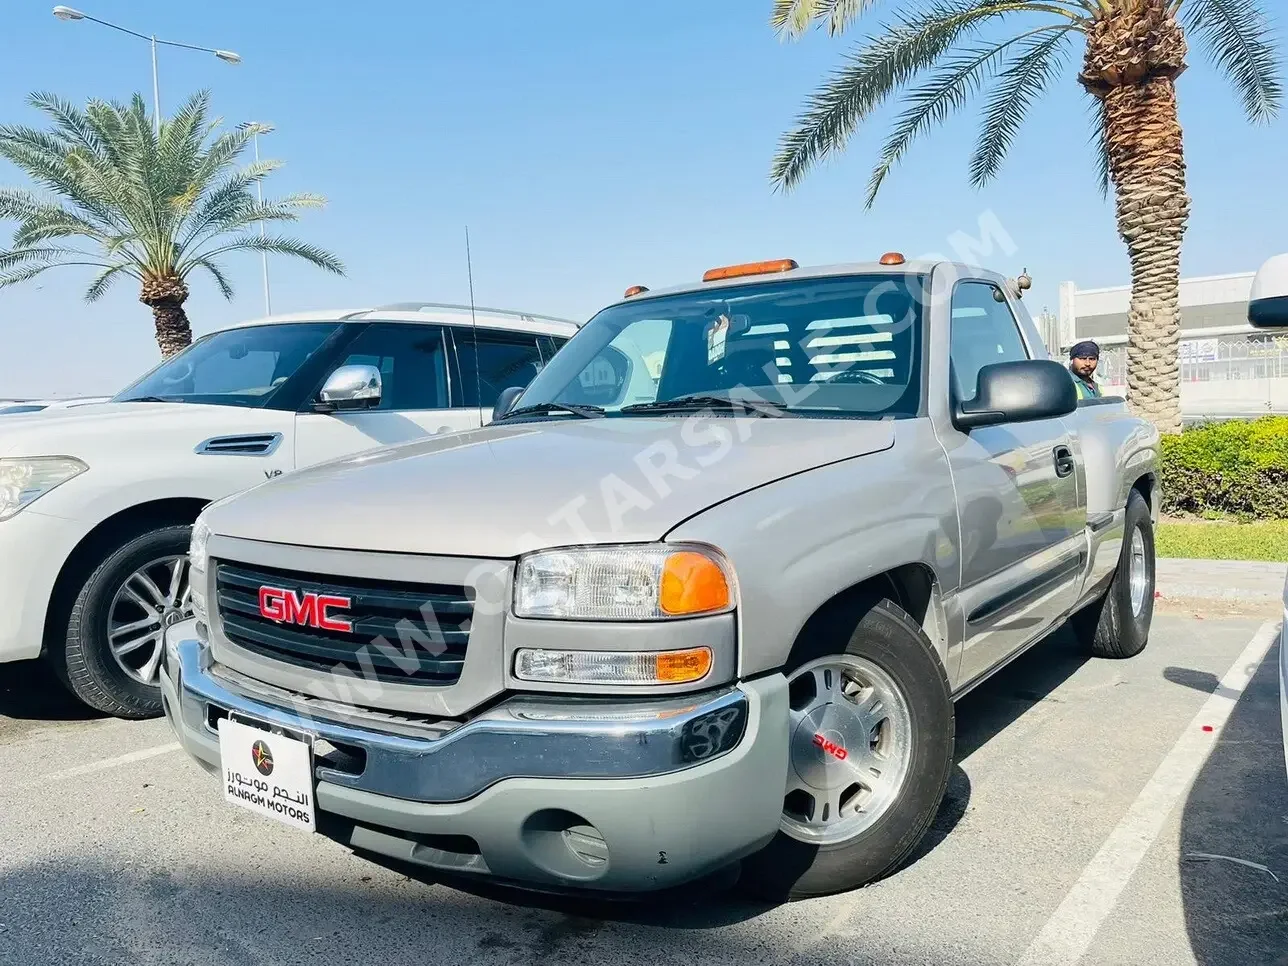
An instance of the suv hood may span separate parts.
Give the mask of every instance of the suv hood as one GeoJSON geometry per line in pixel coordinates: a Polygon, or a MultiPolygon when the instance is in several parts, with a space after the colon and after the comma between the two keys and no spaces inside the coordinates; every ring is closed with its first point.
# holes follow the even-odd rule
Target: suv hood
{"type": "Polygon", "coordinates": [[[274,479],[208,509],[206,520],[215,534],[270,542],[326,548],[509,559],[534,549],[580,544],[653,541],[698,512],[754,488],[809,469],[892,447],[896,429],[891,421],[716,416],[693,418],[567,418],[513,425],[500,425],[368,452],[274,479]]]}
{"type": "Polygon", "coordinates": [[[17,457],[59,455],[76,457],[92,462],[97,456],[120,457],[144,446],[151,453],[161,450],[172,442],[187,451],[208,437],[275,431],[274,425],[291,415],[250,408],[180,403],[102,403],[50,411],[0,417],[0,455],[17,457]]]}

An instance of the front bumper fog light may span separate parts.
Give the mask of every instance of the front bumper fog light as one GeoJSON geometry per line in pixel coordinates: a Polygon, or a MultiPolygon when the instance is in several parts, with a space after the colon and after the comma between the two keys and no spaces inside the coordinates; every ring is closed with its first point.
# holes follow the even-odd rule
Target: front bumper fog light
{"type": "Polygon", "coordinates": [[[685,684],[700,681],[711,671],[712,653],[706,646],[684,650],[661,652],[625,652],[565,651],[541,649],[520,649],[516,654],[514,676],[523,681],[550,683],[646,686],[685,684]]]}

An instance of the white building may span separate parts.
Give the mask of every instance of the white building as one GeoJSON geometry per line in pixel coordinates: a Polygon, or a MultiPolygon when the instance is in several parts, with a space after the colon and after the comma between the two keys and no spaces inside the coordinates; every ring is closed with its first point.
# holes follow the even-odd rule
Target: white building
{"type": "MultiPolygon", "coordinates": [[[[1184,415],[1195,416],[1288,412],[1288,337],[1260,332],[1247,324],[1247,305],[1255,272],[1181,280],[1181,404],[1184,415]]],[[[1101,363],[1097,374],[1109,393],[1125,390],[1125,365],[1130,286],[1080,290],[1074,282],[1063,282],[1060,287],[1059,311],[1054,328],[1059,335],[1049,346],[1063,357],[1073,344],[1090,338],[1101,346],[1101,363]]]]}

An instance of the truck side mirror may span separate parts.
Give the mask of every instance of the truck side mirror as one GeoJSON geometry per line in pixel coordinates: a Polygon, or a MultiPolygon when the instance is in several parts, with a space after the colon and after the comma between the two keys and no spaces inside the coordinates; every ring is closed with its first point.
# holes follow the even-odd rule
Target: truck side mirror
{"type": "Polygon", "coordinates": [[[954,419],[956,426],[964,431],[990,425],[1055,418],[1074,412],[1077,408],[1077,392],[1069,372],[1060,363],[1049,360],[1023,360],[986,365],[979,370],[976,395],[972,400],[959,404],[954,419]]]}
{"type": "Polygon", "coordinates": [[[379,369],[369,365],[346,365],[338,368],[328,377],[319,394],[316,408],[320,411],[329,412],[360,410],[378,407],[382,397],[382,378],[379,369]]]}
{"type": "Polygon", "coordinates": [[[524,391],[525,387],[519,386],[511,386],[501,391],[494,404],[491,420],[495,421],[503,417],[511,408],[524,391]]]}
{"type": "Polygon", "coordinates": [[[1248,324],[1258,328],[1288,328],[1288,253],[1270,259],[1261,268],[1254,279],[1248,309],[1248,324]]]}

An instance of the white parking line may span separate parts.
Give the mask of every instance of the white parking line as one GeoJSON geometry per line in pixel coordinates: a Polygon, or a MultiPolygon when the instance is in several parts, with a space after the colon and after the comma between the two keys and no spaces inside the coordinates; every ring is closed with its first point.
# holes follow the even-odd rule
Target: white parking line
{"type": "Polygon", "coordinates": [[[120,766],[170,753],[180,749],[180,743],[174,742],[163,745],[156,746],[43,775],[17,783],[13,787],[20,789],[29,789],[84,775],[96,773],[120,766]]]}
{"type": "Polygon", "coordinates": [[[1085,955],[1137,867],[1162,830],[1174,806],[1190,786],[1210,754],[1236,704],[1276,638],[1279,629],[1276,623],[1266,623],[1260,628],[1158,768],[1125,815],[1018,962],[1016,966],[1074,966],[1085,955]]]}

